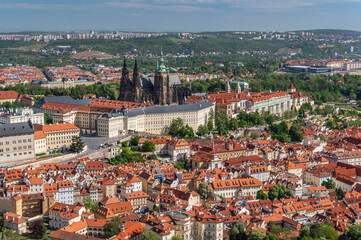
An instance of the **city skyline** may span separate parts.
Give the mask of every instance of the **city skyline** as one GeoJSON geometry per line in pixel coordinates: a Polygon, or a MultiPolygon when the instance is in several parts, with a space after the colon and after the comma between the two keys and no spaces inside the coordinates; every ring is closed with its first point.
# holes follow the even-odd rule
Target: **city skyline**
{"type": "Polygon", "coordinates": [[[286,31],[316,29],[345,29],[360,30],[358,10],[361,6],[361,1],[355,0],[345,0],[339,1],[329,0],[313,1],[315,0],[295,1],[274,0],[270,1],[260,0],[255,1],[245,0],[237,0],[233,1],[225,0],[198,0],[194,1],[186,0],[156,0],[146,1],[142,0],[130,1],[119,1],[79,0],[75,1],[63,0],[46,1],[42,0],[32,0],[31,3],[20,0],[11,1],[5,0],[0,5],[0,19],[4,24],[0,27],[0,31],[14,32],[19,31],[46,31],[111,30],[146,32],[183,32],[220,31],[269,31],[273,30],[280,31],[286,31]]]}

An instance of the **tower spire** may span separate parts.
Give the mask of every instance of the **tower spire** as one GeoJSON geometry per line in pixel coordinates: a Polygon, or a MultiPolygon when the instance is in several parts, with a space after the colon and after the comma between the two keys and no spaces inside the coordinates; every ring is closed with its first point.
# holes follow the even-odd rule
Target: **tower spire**
{"type": "Polygon", "coordinates": [[[159,61],[159,64],[157,61],[157,65],[156,72],[167,72],[168,70],[165,65],[164,62],[163,54],[163,50],[161,49],[159,61]]]}
{"type": "Polygon", "coordinates": [[[123,72],[127,69],[126,64],[126,59],[124,55],[123,66],[122,72],[123,70],[123,72]]]}
{"type": "Polygon", "coordinates": [[[231,91],[231,89],[229,81],[227,81],[226,90],[227,93],[230,93],[231,91]]]}
{"type": "Polygon", "coordinates": [[[120,82],[120,87],[119,92],[120,90],[119,99],[120,99],[125,96],[122,96],[124,92],[123,89],[127,87],[128,86],[129,78],[129,73],[127,69],[126,62],[126,58],[124,57],[123,67],[122,70],[122,74],[120,82]]]}
{"type": "Polygon", "coordinates": [[[237,93],[241,93],[242,91],[242,89],[241,89],[239,81],[237,81],[237,85],[235,91],[237,93]]]}
{"type": "Polygon", "coordinates": [[[140,81],[138,69],[137,63],[137,59],[135,59],[133,74],[133,82],[135,87],[140,87],[140,81]]]}

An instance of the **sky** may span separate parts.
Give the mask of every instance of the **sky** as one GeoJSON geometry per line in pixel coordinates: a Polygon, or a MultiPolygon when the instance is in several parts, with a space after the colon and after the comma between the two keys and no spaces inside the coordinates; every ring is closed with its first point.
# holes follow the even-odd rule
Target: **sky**
{"type": "Polygon", "coordinates": [[[361,31],[361,0],[0,0],[0,31],[14,32],[19,31],[42,31],[109,30],[146,32],[191,32],[214,31],[284,31],[318,29],[344,29],[361,31]]]}

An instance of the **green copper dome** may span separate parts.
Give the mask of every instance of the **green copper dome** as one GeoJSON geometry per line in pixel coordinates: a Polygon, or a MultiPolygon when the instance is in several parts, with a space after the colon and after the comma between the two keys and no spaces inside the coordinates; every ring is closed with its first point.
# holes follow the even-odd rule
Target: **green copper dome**
{"type": "Polygon", "coordinates": [[[165,66],[164,61],[163,55],[163,51],[161,50],[160,58],[158,62],[157,60],[156,72],[168,72],[168,68],[165,66]]]}

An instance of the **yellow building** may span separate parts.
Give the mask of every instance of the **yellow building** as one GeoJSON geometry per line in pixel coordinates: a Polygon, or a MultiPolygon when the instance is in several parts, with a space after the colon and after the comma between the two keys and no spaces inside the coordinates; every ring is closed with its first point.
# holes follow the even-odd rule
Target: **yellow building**
{"type": "Polygon", "coordinates": [[[80,132],[80,129],[74,125],[70,123],[61,123],[57,124],[43,125],[34,124],[34,128],[38,131],[42,131],[44,134],[46,138],[46,147],[47,151],[55,149],[69,148],[72,143],[72,138],[75,136],[79,136],[80,132]]]}
{"type": "Polygon", "coordinates": [[[131,203],[133,209],[140,209],[147,206],[147,199],[149,196],[149,195],[142,191],[138,191],[136,192],[128,193],[126,196],[126,197],[131,203]]]}

